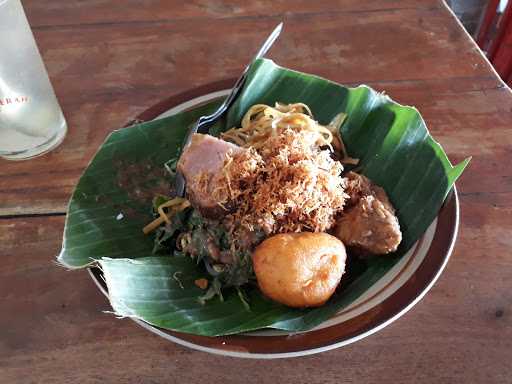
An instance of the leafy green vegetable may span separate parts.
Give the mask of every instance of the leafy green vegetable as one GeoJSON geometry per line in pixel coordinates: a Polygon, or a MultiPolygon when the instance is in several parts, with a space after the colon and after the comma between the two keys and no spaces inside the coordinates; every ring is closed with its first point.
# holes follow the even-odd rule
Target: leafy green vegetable
{"type": "Polygon", "coordinates": [[[170,224],[166,224],[156,229],[154,237],[154,245],[152,253],[155,254],[165,252],[168,254],[172,254],[175,249],[178,234],[188,225],[188,218],[190,215],[190,210],[185,210],[175,214],[170,224]]]}
{"type": "MultiPolygon", "coordinates": [[[[250,252],[241,246],[236,234],[230,233],[222,222],[210,219],[204,219],[196,209],[189,208],[174,215],[170,223],[158,228],[155,237],[154,253],[165,253],[169,255],[176,255],[176,248],[183,255],[190,256],[209,276],[210,285],[207,292],[199,298],[203,302],[217,296],[223,300],[222,290],[226,288],[234,288],[239,291],[239,296],[245,305],[248,305],[241,291],[241,287],[255,279],[250,252]]],[[[263,240],[262,236],[258,234],[257,242],[263,240]]]]}
{"type": "MultiPolygon", "coordinates": [[[[437,213],[448,192],[467,164],[467,160],[453,167],[440,146],[429,134],[417,109],[400,105],[367,87],[348,88],[317,77],[284,69],[267,60],[259,60],[250,68],[244,88],[225,119],[214,126],[212,132],[218,132],[238,125],[243,114],[251,105],[258,103],[272,104],[277,101],[287,103],[300,101],[310,106],[317,120],[325,125],[341,112],[347,115],[341,129],[349,155],[361,160],[361,172],[386,189],[397,211],[403,232],[403,243],[394,255],[351,264],[345,280],[336,293],[324,307],[306,310],[291,309],[266,299],[255,287],[245,292],[251,311],[242,302],[236,289],[223,293],[224,302],[217,296],[202,305],[196,298],[206,293],[194,285],[194,280],[209,276],[187,256],[152,256],[153,242],[151,237],[142,235],[141,228],[153,218],[148,210],[154,194],[167,194],[169,175],[164,166],[169,159],[177,156],[187,128],[200,116],[216,109],[218,101],[161,120],[137,125],[110,134],[80,179],[69,205],[62,251],[58,258],[61,263],[72,268],[84,267],[99,259],[108,286],[111,303],[117,314],[139,318],[157,326],[203,335],[224,335],[268,327],[294,331],[307,330],[321,323],[358,298],[386,273],[424,232],[437,213]],[[183,290],[173,278],[177,272],[183,290]],[[124,220],[115,220],[120,211],[124,214],[124,220]]],[[[187,222],[199,226],[202,219],[191,216],[187,222]]],[[[248,255],[240,255],[241,264],[248,255]]],[[[171,239],[174,233],[161,244],[171,239]]]]}

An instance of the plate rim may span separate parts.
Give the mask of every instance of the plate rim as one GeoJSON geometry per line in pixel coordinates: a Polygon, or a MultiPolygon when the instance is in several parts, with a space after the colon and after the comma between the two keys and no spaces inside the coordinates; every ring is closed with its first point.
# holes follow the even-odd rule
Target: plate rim
{"type": "MultiPolygon", "coordinates": [[[[360,340],[382,329],[402,316],[421,300],[437,281],[445,268],[455,246],[459,223],[459,201],[455,183],[447,196],[437,216],[438,222],[432,242],[424,259],[410,278],[395,292],[373,308],[345,322],[320,329],[296,334],[273,336],[257,336],[233,335],[212,337],[195,335],[173,331],[156,327],[141,320],[132,318],[140,326],[166,339],[188,348],[225,356],[246,358],[267,359],[295,357],[310,355],[338,348],[360,340]],[[343,334],[337,334],[341,327],[347,328],[343,334]],[[307,343],[301,343],[307,336],[311,340],[307,343]],[[360,323],[365,320],[364,327],[357,327],[360,323]],[[290,341],[298,344],[291,346],[290,341]]],[[[200,86],[166,98],[143,111],[125,125],[126,127],[139,122],[151,121],[172,108],[196,98],[228,88],[234,83],[235,79],[226,79],[200,86]]],[[[94,267],[87,267],[89,274],[100,291],[108,298],[108,293],[103,285],[99,270],[94,267]]]]}

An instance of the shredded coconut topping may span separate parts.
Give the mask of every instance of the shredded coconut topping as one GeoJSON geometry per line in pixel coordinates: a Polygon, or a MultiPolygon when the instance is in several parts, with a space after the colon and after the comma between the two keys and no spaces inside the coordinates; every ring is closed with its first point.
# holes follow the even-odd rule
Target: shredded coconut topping
{"type": "Polygon", "coordinates": [[[232,219],[249,229],[260,227],[268,234],[274,233],[307,231],[324,232],[334,225],[336,215],[342,211],[347,196],[344,192],[345,180],[340,176],[343,168],[340,162],[333,160],[328,150],[322,150],[318,145],[318,133],[310,130],[303,130],[301,126],[289,123],[273,127],[274,131],[257,150],[249,145],[249,150],[233,155],[228,155],[224,163],[223,174],[218,187],[213,192],[213,196],[220,205],[234,207],[230,214],[232,219]]]}

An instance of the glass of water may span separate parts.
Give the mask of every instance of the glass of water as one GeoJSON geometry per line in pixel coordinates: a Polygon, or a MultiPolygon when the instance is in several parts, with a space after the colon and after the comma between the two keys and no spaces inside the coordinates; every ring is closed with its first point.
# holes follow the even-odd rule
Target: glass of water
{"type": "Polygon", "coordinates": [[[67,125],[47,74],[46,70],[27,20],[20,0],[0,0],[0,157],[8,159],[25,159],[40,155],[52,149],[61,143],[67,131],[67,125]]]}

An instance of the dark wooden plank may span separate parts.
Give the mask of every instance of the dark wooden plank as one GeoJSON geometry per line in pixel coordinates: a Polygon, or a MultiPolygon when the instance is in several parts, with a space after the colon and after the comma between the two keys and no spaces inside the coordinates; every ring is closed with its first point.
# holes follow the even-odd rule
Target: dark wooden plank
{"type": "MultiPolygon", "coordinates": [[[[445,89],[434,94],[418,91],[416,84],[375,84],[376,89],[385,89],[400,102],[417,106],[424,116],[433,136],[442,144],[454,163],[468,156],[475,156],[468,172],[476,171],[481,177],[461,190],[465,193],[490,192],[496,193],[511,192],[512,188],[508,165],[511,160],[512,114],[512,96],[507,88],[497,89],[459,92],[445,89]]],[[[2,176],[0,180],[0,213],[7,215],[53,212],[65,212],[68,198],[82,170],[106,136],[113,128],[123,125],[129,117],[135,115],[142,109],[130,105],[129,101],[121,100],[114,102],[102,97],[92,102],[85,102],[72,107],[77,108],[69,120],[72,128],[63,145],[53,152],[30,162],[2,163],[2,176]],[[132,110],[130,116],[118,111],[124,110],[132,110]]],[[[144,92],[144,97],[149,103],[154,94],[144,92]]]]}
{"type": "MultiPolygon", "coordinates": [[[[60,98],[81,97],[88,100],[102,93],[129,93],[136,103],[137,93],[147,88],[166,87],[169,93],[180,91],[218,79],[236,77],[249,60],[266,35],[277,24],[278,19],[269,17],[239,19],[235,23],[230,20],[213,19],[208,22],[181,20],[173,22],[80,26],[64,26],[36,31],[36,36],[60,98]],[[219,31],[213,36],[211,30],[219,31]]],[[[396,11],[362,12],[356,17],[350,14],[285,15],[285,31],[271,51],[270,56],[283,65],[315,73],[345,83],[383,81],[462,79],[493,76],[489,66],[476,46],[458,26],[450,21],[452,17],[443,7],[430,10],[411,9],[396,11]]]]}
{"type": "MultiPolygon", "coordinates": [[[[120,383],[179,383],[198,382],[207,379],[209,383],[239,383],[242,374],[246,383],[261,383],[278,376],[281,383],[337,383],[341,382],[422,383],[477,383],[504,382],[508,381],[509,355],[512,344],[512,304],[509,279],[512,272],[512,260],[507,256],[510,248],[509,236],[512,226],[510,205],[496,210],[489,202],[462,197],[463,221],[456,249],[443,276],[425,299],[402,318],[377,334],[345,348],[309,357],[264,362],[226,358],[189,350],[149,334],[128,319],[121,320],[101,312],[110,308],[85,271],[66,271],[52,262],[59,251],[64,217],[52,217],[0,219],[0,257],[2,264],[0,271],[0,375],[2,383],[120,383]]],[[[465,189],[466,184],[480,175],[469,172],[459,187],[465,189]]],[[[512,194],[508,193],[507,198],[510,203],[512,194]]]]}
{"type": "MultiPolygon", "coordinates": [[[[276,23],[276,18],[241,18],[235,22],[214,18],[208,23],[179,20],[175,22],[69,26],[41,29],[36,34],[71,130],[63,145],[55,151],[38,159],[19,163],[0,161],[0,215],[64,212],[70,193],[80,174],[108,132],[121,126],[142,110],[163,98],[219,79],[236,77],[264,36],[276,23]],[[212,37],[211,29],[225,32],[212,37]]],[[[435,118],[432,128],[437,134],[436,125],[452,121],[461,130],[467,125],[465,112],[452,115],[452,110],[443,109],[442,103],[447,101],[463,111],[468,96],[477,104],[483,103],[483,110],[492,114],[495,106],[486,102],[486,89],[498,89],[502,85],[476,47],[452,20],[451,14],[445,8],[362,11],[355,17],[351,14],[285,15],[287,29],[270,55],[283,65],[323,76],[344,83],[373,85],[405,104],[416,105],[421,111],[439,97],[437,104],[441,109],[425,113],[427,120],[435,118]],[[480,92],[480,98],[465,94],[473,91],[480,92]]],[[[511,101],[506,91],[497,91],[504,96],[505,107],[511,101]]],[[[501,118],[501,126],[506,126],[508,120],[501,118]]]]}
{"type": "Polygon", "coordinates": [[[186,19],[191,20],[206,19],[210,21],[217,18],[280,17],[292,14],[339,13],[357,13],[363,11],[398,10],[407,9],[428,9],[440,7],[440,0],[368,0],[364,1],[356,0],[315,1],[299,0],[290,1],[286,0],[273,0],[251,1],[237,0],[228,2],[216,0],[198,0],[185,2],[178,0],[125,0],[114,4],[107,0],[99,0],[92,2],[84,2],[79,0],[44,2],[33,0],[25,0],[24,4],[31,24],[33,28],[62,25],[120,23],[174,21],[186,19]]]}

